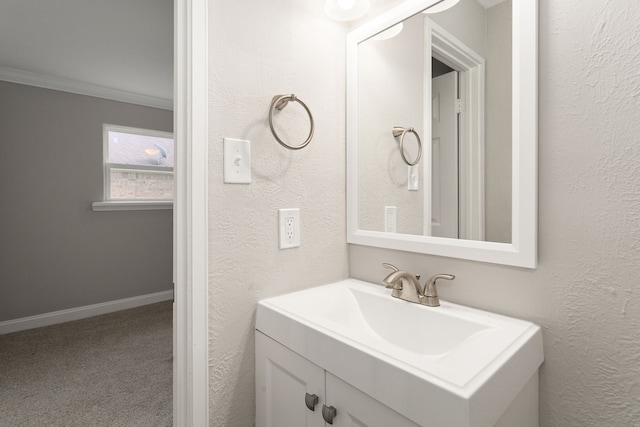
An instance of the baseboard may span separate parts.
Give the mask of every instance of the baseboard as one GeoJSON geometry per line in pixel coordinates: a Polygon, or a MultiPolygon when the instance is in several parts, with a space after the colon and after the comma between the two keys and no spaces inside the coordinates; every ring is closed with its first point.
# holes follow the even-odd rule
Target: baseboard
{"type": "Polygon", "coordinates": [[[46,326],[77,320],[128,309],[173,299],[173,290],[160,292],[102,303],[47,313],[39,315],[0,322],[0,335],[46,326]]]}

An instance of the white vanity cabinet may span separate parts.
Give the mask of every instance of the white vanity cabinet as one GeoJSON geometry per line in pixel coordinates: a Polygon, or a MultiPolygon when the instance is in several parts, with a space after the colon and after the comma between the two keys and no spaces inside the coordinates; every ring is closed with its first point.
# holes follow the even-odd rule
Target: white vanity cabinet
{"type": "Polygon", "coordinates": [[[407,427],[538,427],[538,368],[543,360],[541,328],[529,322],[442,301],[437,309],[393,298],[385,287],[351,279],[263,300],[258,303],[256,315],[256,361],[257,427],[280,427],[329,426],[322,409],[333,407],[337,410],[332,426],[407,427]],[[402,328],[397,325],[419,325],[413,329],[402,328]],[[317,396],[317,402],[312,405],[311,395],[317,396]]]}
{"type": "Polygon", "coordinates": [[[339,427],[353,426],[364,427],[388,426],[401,427],[414,427],[418,425],[294,352],[256,330],[256,427],[324,427],[332,424],[325,422],[322,414],[323,406],[334,407],[336,412],[332,425],[339,427]],[[307,407],[305,399],[306,395],[318,397],[313,411],[307,407]]]}
{"type": "Polygon", "coordinates": [[[383,426],[406,427],[419,427],[419,425],[413,422],[345,382],[328,372],[326,372],[326,395],[330,402],[339,409],[339,411],[333,423],[334,426],[343,427],[349,426],[358,427],[365,426],[370,427],[383,426]]]}

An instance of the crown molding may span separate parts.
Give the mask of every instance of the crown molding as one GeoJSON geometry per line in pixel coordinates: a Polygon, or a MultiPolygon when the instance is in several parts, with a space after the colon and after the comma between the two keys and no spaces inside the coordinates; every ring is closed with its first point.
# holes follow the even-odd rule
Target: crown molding
{"type": "Polygon", "coordinates": [[[173,110],[173,100],[145,95],[81,82],[70,79],[0,66],[0,80],[49,89],[106,99],[139,105],[167,110],[173,110]]]}

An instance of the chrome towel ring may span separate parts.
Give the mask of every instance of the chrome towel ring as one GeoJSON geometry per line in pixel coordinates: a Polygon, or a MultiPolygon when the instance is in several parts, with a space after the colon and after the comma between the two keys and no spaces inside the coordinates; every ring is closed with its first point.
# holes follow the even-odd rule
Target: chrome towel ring
{"type": "Polygon", "coordinates": [[[410,166],[414,166],[418,163],[421,158],[422,152],[422,145],[421,140],[417,132],[412,128],[405,128],[397,126],[393,128],[392,133],[394,137],[400,137],[400,152],[403,160],[406,164],[410,166]],[[404,151],[404,138],[407,133],[413,133],[417,139],[418,147],[418,153],[416,158],[413,162],[409,162],[405,156],[404,151]]]}
{"type": "Polygon", "coordinates": [[[283,146],[289,149],[296,150],[303,148],[309,144],[313,137],[314,131],[314,120],[312,114],[306,104],[297,98],[295,94],[289,95],[277,95],[273,97],[269,113],[269,123],[271,131],[278,142],[283,146]],[[298,102],[306,111],[310,120],[310,129],[308,137],[302,144],[296,145],[291,145],[283,141],[277,134],[273,125],[273,115],[275,109],[280,110],[284,109],[289,103],[294,101],[298,102]]]}

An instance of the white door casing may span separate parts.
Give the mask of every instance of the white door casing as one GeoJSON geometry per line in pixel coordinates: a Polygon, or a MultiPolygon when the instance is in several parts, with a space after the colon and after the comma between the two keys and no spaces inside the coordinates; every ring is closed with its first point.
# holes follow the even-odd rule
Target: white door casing
{"type": "Polygon", "coordinates": [[[176,192],[174,204],[174,337],[173,425],[177,427],[208,427],[208,347],[207,283],[208,278],[207,173],[208,167],[207,144],[207,106],[208,102],[207,77],[208,64],[207,51],[207,0],[174,0],[174,132],[176,140],[176,192]]]}
{"type": "MultiPolygon", "coordinates": [[[[459,177],[458,181],[459,201],[459,238],[471,240],[484,240],[484,162],[485,128],[484,124],[485,110],[484,58],[475,52],[450,33],[425,16],[425,73],[425,112],[431,109],[431,57],[435,58],[459,72],[459,97],[461,101],[458,132],[459,177]]],[[[425,197],[425,212],[431,211],[430,197],[425,197]]],[[[425,231],[429,230],[431,224],[425,222],[425,231]]],[[[431,118],[430,114],[424,118],[430,122],[431,118]]],[[[425,131],[425,140],[430,135],[425,131]]]]}

